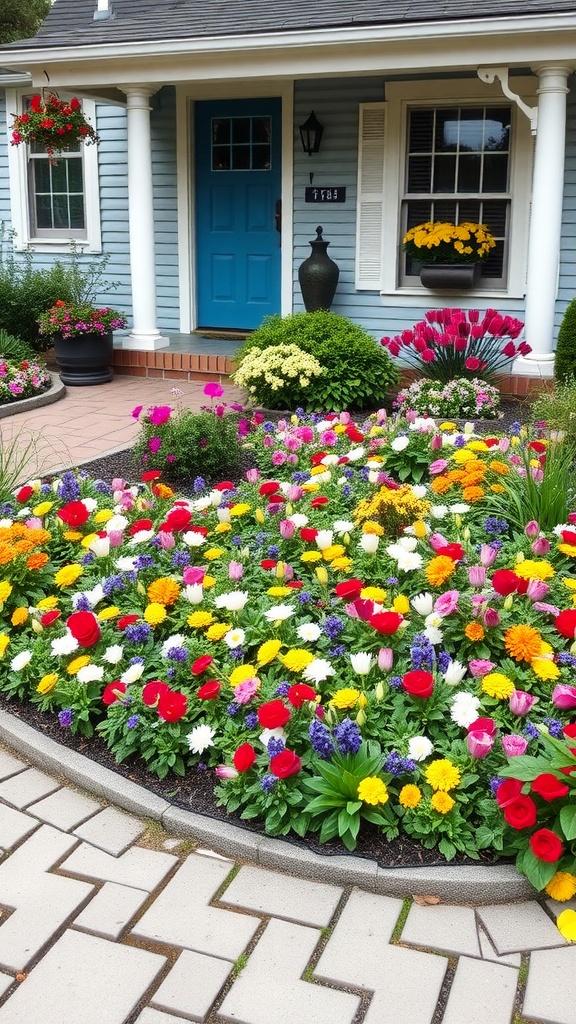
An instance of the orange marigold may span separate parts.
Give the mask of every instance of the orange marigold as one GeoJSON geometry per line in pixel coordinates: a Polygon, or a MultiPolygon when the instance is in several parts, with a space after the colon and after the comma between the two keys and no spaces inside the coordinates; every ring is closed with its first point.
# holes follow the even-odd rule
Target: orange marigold
{"type": "Polygon", "coordinates": [[[517,661],[525,661],[530,662],[540,654],[542,646],[542,638],[539,632],[532,626],[520,624],[511,627],[507,629],[504,635],[504,642],[507,652],[517,661]]]}
{"type": "Polygon", "coordinates": [[[438,555],[432,559],[425,569],[425,575],[430,585],[435,587],[440,586],[449,578],[456,568],[456,564],[452,559],[445,555],[438,555]]]}
{"type": "Polygon", "coordinates": [[[454,469],[445,474],[446,478],[451,482],[461,482],[465,475],[465,471],[462,469],[454,469]]]}
{"type": "Polygon", "coordinates": [[[503,485],[499,484],[493,484],[490,486],[490,490],[494,493],[504,493],[506,489],[503,485]]]}
{"type": "Polygon", "coordinates": [[[462,494],[464,501],[473,504],[481,500],[484,496],[484,490],[478,486],[470,486],[464,488],[462,494]]]}
{"type": "Polygon", "coordinates": [[[167,577],[160,577],[148,585],[147,596],[150,603],[156,603],[164,606],[173,604],[177,601],[180,594],[180,587],[175,581],[167,577]]]}
{"type": "Polygon", "coordinates": [[[475,622],[471,622],[466,625],[464,632],[467,638],[472,641],[481,641],[485,635],[484,629],[481,623],[475,622]]]}
{"type": "Polygon", "coordinates": [[[495,472],[500,475],[506,475],[510,472],[510,468],[504,463],[498,460],[492,460],[489,465],[491,470],[495,472]]]}
{"type": "Polygon", "coordinates": [[[430,487],[433,492],[437,494],[443,494],[447,492],[450,488],[451,484],[449,480],[444,476],[439,476],[431,480],[430,487]]]}
{"type": "Polygon", "coordinates": [[[49,556],[43,552],[38,552],[29,556],[26,563],[28,570],[39,570],[49,562],[49,556]]]}

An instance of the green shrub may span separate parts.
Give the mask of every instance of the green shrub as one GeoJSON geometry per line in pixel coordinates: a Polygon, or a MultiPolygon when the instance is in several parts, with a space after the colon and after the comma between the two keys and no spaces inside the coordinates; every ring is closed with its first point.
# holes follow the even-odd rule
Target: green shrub
{"type": "Polygon", "coordinates": [[[167,407],[153,407],[140,417],[140,434],[133,449],[134,456],[142,465],[143,470],[160,470],[166,480],[174,480],[189,476],[204,477],[211,481],[221,480],[237,468],[240,457],[237,417],[224,411],[219,415],[219,406],[213,411],[207,409],[199,413],[193,413],[187,409],[173,410],[167,407]]]}
{"type": "MultiPolygon", "coordinates": [[[[373,337],[359,325],[340,315],[328,311],[320,310],[313,313],[296,313],[285,317],[277,316],[267,317],[259,329],[248,338],[238,352],[237,359],[240,368],[242,360],[255,347],[262,349],[281,344],[297,346],[317,359],[324,371],[322,375],[311,379],[306,389],[304,408],[310,411],[361,410],[380,405],[387,397],[390,390],[399,381],[399,373],[385,350],[377,345],[373,337]]],[[[302,403],[299,396],[286,403],[288,408],[302,403]]]]}
{"type": "Polygon", "coordinates": [[[556,381],[565,381],[575,377],[576,371],[576,299],[574,297],[567,307],[559,330],[555,355],[554,373],[556,381]]]}
{"type": "Polygon", "coordinates": [[[35,357],[35,353],[32,346],[18,337],[11,334],[0,328],[0,355],[15,362],[21,362],[25,360],[29,360],[35,357]]]}
{"type": "Polygon", "coordinates": [[[545,423],[547,432],[563,434],[572,446],[576,448],[576,376],[562,381],[558,381],[553,389],[542,393],[536,398],[531,407],[531,418],[533,423],[545,423]]]}

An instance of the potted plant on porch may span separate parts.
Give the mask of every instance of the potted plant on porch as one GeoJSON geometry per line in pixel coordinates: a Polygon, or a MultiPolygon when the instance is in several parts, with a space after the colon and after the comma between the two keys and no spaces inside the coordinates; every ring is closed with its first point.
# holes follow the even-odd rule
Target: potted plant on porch
{"type": "Polygon", "coordinates": [[[31,97],[27,110],[23,114],[13,115],[11,145],[34,144],[44,147],[53,162],[54,155],[80,143],[94,144],[98,142],[99,138],[95,129],[83,114],[81,101],[75,96],[69,101],[60,100],[56,94],[50,92],[45,95],[37,94],[31,97]]]}
{"type": "Polygon", "coordinates": [[[479,277],[481,263],[496,245],[495,239],[486,225],[469,222],[464,222],[458,225],[448,222],[426,222],[411,228],[403,238],[403,250],[412,259],[420,264],[420,278],[423,285],[430,289],[469,289],[474,287],[479,277]]]}
{"type": "Polygon", "coordinates": [[[56,359],[59,364],[61,381],[66,385],[85,386],[105,383],[112,380],[113,331],[125,327],[127,322],[124,314],[107,306],[97,307],[87,301],[69,302],[58,300],[52,307],[38,318],[39,332],[52,337],[56,359]]]}

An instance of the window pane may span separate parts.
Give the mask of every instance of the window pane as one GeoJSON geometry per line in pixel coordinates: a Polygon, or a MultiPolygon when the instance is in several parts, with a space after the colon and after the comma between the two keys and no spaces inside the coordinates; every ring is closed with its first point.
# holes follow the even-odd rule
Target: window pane
{"type": "Polygon", "coordinates": [[[407,220],[406,231],[422,223],[428,222],[431,218],[431,202],[410,201],[407,205],[407,220]]]}
{"type": "Polygon", "coordinates": [[[54,228],[70,228],[68,205],[68,196],[64,194],[53,194],[54,228]]]}
{"type": "Polygon", "coordinates": [[[460,112],[459,143],[459,148],[461,152],[481,152],[483,148],[484,124],[484,112],[482,108],[462,108],[460,112]]]}
{"type": "Polygon", "coordinates": [[[460,222],[469,222],[478,223],[482,222],[481,211],[481,204],[479,201],[471,200],[464,200],[459,203],[458,220],[460,222]]]}
{"type": "Polygon", "coordinates": [[[483,186],[482,192],[506,192],[508,189],[508,154],[485,154],[484,161],[483,186]]]}
{"type": "Polygon", "coordinates": [[[505,244],[504,240],[497,240],[496,245],[490,252],[488,256],[481,262],[481,278],[498,278],[502,277],[504,270],[504,252],[505,244]]]}
{"type": "Polygon", "coordinates": [[[504,108],[500,111],[487,109],[484,134],[484,148],[488,151],[507,151],[509,148],[511,112],[510,108],[504,108]]]}
{"type": "Polygon", "coordinates": [[[456,156],[437,156],[434,161],[434,169],[433,192],[448,192],[452,193],[456,191],[456,156]]]}
{"type": "Polygon", "coordinates": [[[270,165],[270,149],[269,145],[257,145],[253,147],[252,156],[252,165],[253,169],[269,169],[270,165]]]}
{"type": "Polygon", "coordinates": [[[81,229],[85,227],[84,206],[84,202],[83,195],[71,195],[69,200],[70,216],[70,228],[81,229]]]}
{"type": "Polygon", "coordinates": [[[472,154],[463,156],[462,152],[459,157],[458,166],[458,176],[457,191],[464,193],[478,193],[480,189],[481,161],[481,156],[472,154]]]}
{"type": "Polygon", "coordinates": [[[250,170],[250,156],[251,154],[249,145],[238,145],[232,147],[232,170],[250,170]]]}
{"type": "Polygon", "coordinates": [[[36,227],[44,229],[49,229],[53,227],[52,217],[51,200],[50,195],[35,195],[35,213],[36,227]]]}
{"type": "Polygon", "coordinates": [[[485,201],[483,204],[483,211],[482,218],[495,237],[504,236],[506,231],[508,201],[497,200],[499,201],[485,201]]]}
{"type": "Polygon", "coordinates": [[[32,162],[35,191],[40,192],[50,192],[50,167],[47,160],[34,160],[32,162]]]}
{"type": "Polygon", "coordinates": [[[458,143],[459,119],[459,114],[458,107],[454,109],[442,109],[436,111],[436,117],[435,148],[436,152],[452,152],[456,151],[458,143]]]}
{"type": "Polygon", "coordinates": [[[408,180],[407,191],[411,193],[416,192],[425,192],[427,193],[432,191],[432,160],[431,156],[410,156],[408,164],[408,180]]]}
{"type": "Polygon", "coordinates": [[[255,143],[265,143],[269,144],[271,139],[271,119],[268,117],[254,117],[252,120],[252,141],[255,143]]]}
{"type": "Polygon", "coordinates": [[[453,201],[440,201],[436,200],[433,205],[433,221],[449,222],[454,223],[458,217],[458,205],[453,201]]]}
{"type": "Polygon", "coordinates": [[[410,114],[409,141],[409,153],[427,153],[432,151],[433,146],[434,110],[412,110],[410,114]]]}
{"type": "Polygon", "coordinates": [[[230,141],[230,118],[225,118],[223,119],[213,119],[212,124],[212,138],[213,144],[217,145],[227,143],[230,141]]]}
{"type": "Polygon", "coordinates": [[[68,177],[68,187],[71,192],[83,192],[83,178],[82,159],[67,159],[68,177]]]}
{"type": "Polygon", "coordinates": [[[232,139],[234,143],[248,143],[251,141],[250,136],[250,118],[234,118],[232,121],[232,139]]]}
{"type": "Polygon", "coordinates": [[[230,170],[230,148],[227,146],[217,146],[213,148],[212,159],[212,170],[216,171],[219,170],[230,170]]]}

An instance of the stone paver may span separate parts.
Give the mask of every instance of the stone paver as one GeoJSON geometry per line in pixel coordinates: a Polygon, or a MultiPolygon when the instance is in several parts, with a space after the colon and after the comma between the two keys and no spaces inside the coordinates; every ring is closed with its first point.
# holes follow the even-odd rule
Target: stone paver
{"type": "Polygon", "coordinates": [[[335,886],[298,879],[271,871],[251,866],[243,866],[219,901],[224,905],[242,907],[261,913],[290,920],[299,923],[320,926],[327,926],[336,909],[343,890],[335,886]]]}
{"type": "Polygon", "coordinates": [[[38,827],[38,823],[27,815],[15,809],[0,803],[0,847],[5,850],[9,850],[38,827]]]}
{"type": "Polygon", "coordinates": [[[3,749],[0,749],[0,780],[7,778],[21,771],[27,767],[27,765],[3,749]]]}
{"type": "Polygon", "coordinates": [[[24,808],[59,788],[60,784],[56,780],[34,768],[30,768],[13,776],[0,783],[0,798],[20,809],[24,808]]]}
{"type": "Polygon", "coordinates": [[[230,872],[230,864],[191,854],[140,920],[132,933],[137,937],[168,943],[226,959],[235,960],[244,950],[256,931],[260,923],[259,919],[247,915],[208,906],[230,872]]]}
{"type": "Polygon", "coordinates": [[[501,957],[496,951],[483,929],[479,926],[478,931],[482,956],[484,960],[500,963],[505,965],[519,968],[521,965],[521,953],[503,954],[501,957]]]}
{"type": "Polygon", "coordinates": [[[64,831],[68,831],[76,827],[98,811],[101,806],[97,801],[71,789],[60,789],[36,803],[30,805],[27,809],[28,813],[64,831]]]}
{"type": "Polygon", "coordinates": [[[492,905],[478,908],[478,915],[493,945],[500,954],[567,945],[550,918],[536,902],[525,902],[520,904],[504,905],[492,905]]]}
{"type": "Polygon", "coordinates": [[[164,966],[165,958],[155,953],[118,944],[78,932],[67,931],[47,953],[0,1011],[0,1024],[30,1024],[40,1022],[46,1024],[123,1024],[164,966]]]}
{"type": "Polygon", "coordinates": [[[461,956],[458,962],[442,1024],[493,1024],[510,1024],[513,1014],[518,975],[514,968],[461,956]]]}
{"type": "Polygon", "coordinates": [[[80,838],[116,857],[125,851],[145,830],[145,824],[140,820],[113,807],[106,807],[75,830],[75,834],[80,838]]]}
{"type": "Polygon", "coordinates": [[[357,996],[312,984],[300,979],[321,936],[319,931],[284,921],[272,919],[257,944],[245,968],[226,996],[218,1013],[225,1020],[250,1024],[293,1024],[351,1024],[360,1002],[357,996]]]}
{"type": "Polygon", "coordinates": [[[323,953],[315,973],[320,977],[332,973],[334,977],[353,969],[356,977],[361,966],[362,970],[360,979],[350,983],[370,987],[371,980],[377,975],[382,958],[388,950],[390,940],[397,920],[403,906],[400,899],[374,895],[356,890],[351,894],[323,953]],[[353,964],[351,964],[351,950],[345,936],[355,934],[353,964]]]}
{"type": "Polygon", "coordinates": [[[61,865],[62,871],[83,877],[97,880],[114,882],[151,892],[160,884],[178,861],[173,855],[137,847],[133,847],[117,858],[112,856],[83,842],[61,865]]]}
{"type": "Polygon", "coordinates": [[[112,883],[106,882],[84,909],[75,919],[74,926],[83,930],[102,937],[116,940],[121,936],[134,916],[149,897],[148,892],[112,883]]]}
{"type": "Polygon", "coordinates": [[[422,906],[414,903],[409,912],[401,937],[401,941],[417,946],[428,947],[452,954],[480,957],[481,953],[477,932],[475,914],[473,908],[444,905],[422,906]]]}
{"type": "Polygon", "coordinates": [[[177,1024],[181,1018],[174,1017],[172,1014],[169,1014],[147,1007],[143,1011],[138,1017],[134,1024],[177,1024]]]}
{"type": "Polygon", "coordinates": [[[232,966],[226,961],[187,950],[183,950],[175,965],[152,998],[152,1005],[159,1009],[178,1014],[188,1020],[203,1022],[226,981],[232,966]]]}
{"type": "Polygon", "coordinates": [[[539,950],[531,954],[527,984],[522,1009],[523,1016],[547,1024],[576,1024],[576,946],[561,949],[539,950]]]}
{"type": "Polygon", "coordinates": [[[7,992],[10,987],[14,982],[14,977],[0,972],[0,998],[7,992]]]}

